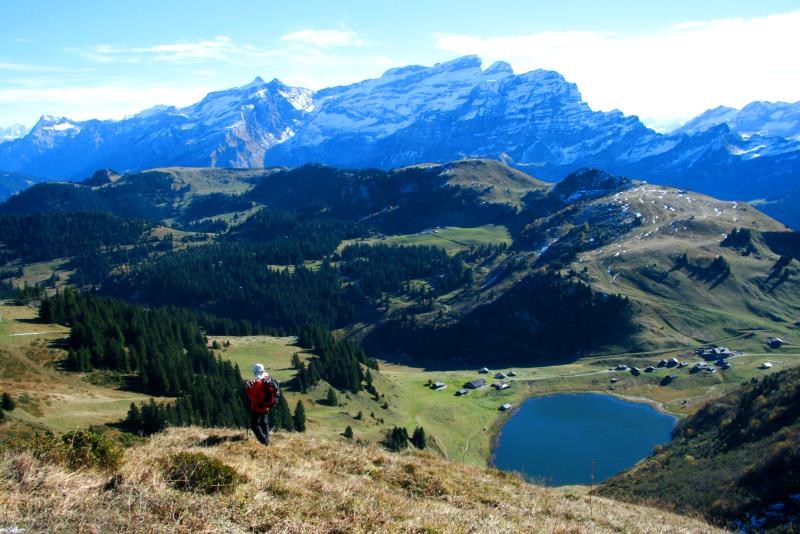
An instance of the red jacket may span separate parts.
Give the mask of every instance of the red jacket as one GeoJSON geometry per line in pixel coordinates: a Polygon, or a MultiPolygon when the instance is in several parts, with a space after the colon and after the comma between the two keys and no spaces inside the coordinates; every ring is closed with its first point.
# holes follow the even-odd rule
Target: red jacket
{"type": "Polygon", "coordinates": [[[276,401],[275,389],[271,382],[265,379],[252,380],[247,383],[245,387],[245,392],[250,404],[250,410],[256,413],[266,413],[275,405],[276,401]]]}

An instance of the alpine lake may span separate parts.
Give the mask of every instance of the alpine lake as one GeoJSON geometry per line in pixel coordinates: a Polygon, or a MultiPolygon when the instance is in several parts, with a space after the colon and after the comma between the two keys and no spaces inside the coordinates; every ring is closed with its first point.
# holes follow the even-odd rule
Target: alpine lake
{"type": "Polygon", "coordinates": [[[517,472],[530,480],[549,485],[569,485],[598,483],[632,466],[652,453],[654,446],[669,442],[677,418],[659,412],[650,405],[632,402],[606,395],[588,394],[559,394],[530,398],[521,404],[503,426],[495,442],[493,462],[498,469],[517,472]]]}

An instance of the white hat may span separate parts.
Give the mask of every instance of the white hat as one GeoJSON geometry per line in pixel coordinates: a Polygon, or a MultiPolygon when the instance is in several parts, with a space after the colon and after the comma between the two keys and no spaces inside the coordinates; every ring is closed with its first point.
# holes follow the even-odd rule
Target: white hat
{"type": "Polygon", "coordinates": [[[253,366],[252,370],[254,375],[259,379],[264,377],[268,375],[265,368],[263,364],[258,363],[253,366]]]}

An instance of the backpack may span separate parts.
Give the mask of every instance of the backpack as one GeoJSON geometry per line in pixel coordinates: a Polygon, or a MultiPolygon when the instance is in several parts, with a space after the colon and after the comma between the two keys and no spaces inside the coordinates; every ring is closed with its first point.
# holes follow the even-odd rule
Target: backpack
{"type": "Polygon", "coordinates": [[[262,379],[253,379],[248,381],[244,387],[245,394],[249,400],[250,406],[250,410],[257,413],[265,413],[278,403],[281,394],[280,385],[272,376],[262,379]]]}

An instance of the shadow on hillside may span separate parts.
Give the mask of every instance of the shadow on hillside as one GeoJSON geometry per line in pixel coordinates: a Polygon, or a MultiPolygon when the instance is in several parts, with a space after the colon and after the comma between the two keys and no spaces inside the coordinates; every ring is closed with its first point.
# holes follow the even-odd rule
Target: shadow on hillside
{"type": "Polygon", "coordinates": [[[16,319],[17,322],[22,324],[39,325],[49,324],[37,317],[35,318],[22,318],[16,319]]]}
{"type": "Polygon", "coordinates": [[[246,441],[248,437],[246,432],[242,432],[234,435],[219,436],[213,435],[209,436],[197,443],[197,446],[206,447],[213,447],[225,443],[246,441]]]}

